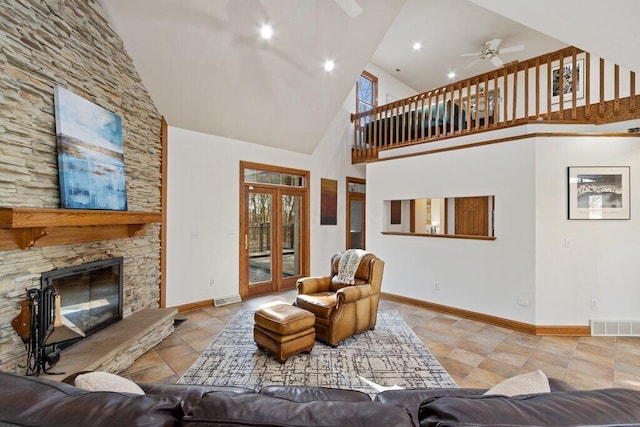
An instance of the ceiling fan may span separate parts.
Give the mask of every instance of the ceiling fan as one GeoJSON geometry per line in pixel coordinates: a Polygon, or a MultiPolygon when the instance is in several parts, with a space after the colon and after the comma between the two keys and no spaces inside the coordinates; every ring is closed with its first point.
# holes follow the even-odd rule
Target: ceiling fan
{"type": "Polygon", "coordinates": [[[496,38],[485,42],[485,47],[479,52],[461,54],[461,56],[477,56],[478,58],[466,66],[465,69],[469,68],[483,60],[490,60],[495,67],[501,67],[505,64],[498,55],[503,54],[516,52],[524,50],[524,45],[522,44],[499,49],[499,46],[503,39],[496,38]]]}

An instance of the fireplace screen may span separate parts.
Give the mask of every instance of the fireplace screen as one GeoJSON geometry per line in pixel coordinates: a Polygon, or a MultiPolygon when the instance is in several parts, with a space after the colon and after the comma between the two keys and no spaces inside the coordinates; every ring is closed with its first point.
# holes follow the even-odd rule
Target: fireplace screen
{"type": "Polygon", "coordinates": [[[60,297],[61,313],[65,320],[71,323],[87,335],[95,332],[117,321],[122,319],[123,257],[117,257],[76,266],[43,273],[41,282],[43,290],[49,286],[55,288],[60,297]]]}

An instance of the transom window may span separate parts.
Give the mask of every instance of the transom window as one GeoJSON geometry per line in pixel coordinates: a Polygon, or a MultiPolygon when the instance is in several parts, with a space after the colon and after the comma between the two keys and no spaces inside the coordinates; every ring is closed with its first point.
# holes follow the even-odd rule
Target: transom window
{"type": "Polygon", "coordinates": [[[244,180],[246,183],[267,184],[291,187],[296,187],[300,188],[305,187],[305,183],[304,176],[289,173],[245,168],[244,171],[244,180]]]}

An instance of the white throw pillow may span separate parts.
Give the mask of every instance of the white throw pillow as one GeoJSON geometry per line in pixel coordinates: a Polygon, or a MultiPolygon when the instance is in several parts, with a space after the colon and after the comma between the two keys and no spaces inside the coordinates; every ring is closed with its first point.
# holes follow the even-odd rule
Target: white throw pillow
{"type": "Polygon", "coordinates": [[[79,375],[75,379],[75,386],[88,391],[107,391],[145,395],[144,391],[135,383],[127,379],[111,373],[103,372],[93,372],[79,375]]]}
{"type": "Polygon", "coordinates": [[[538,370],[528,373],[515,376],[511,378],[507,379],[496,385],[484,393],[486,395],[497,395],[512,396],[525,394],[546,393],[550,392],[550,388],[547,376],[539,368],[538,370]]]}

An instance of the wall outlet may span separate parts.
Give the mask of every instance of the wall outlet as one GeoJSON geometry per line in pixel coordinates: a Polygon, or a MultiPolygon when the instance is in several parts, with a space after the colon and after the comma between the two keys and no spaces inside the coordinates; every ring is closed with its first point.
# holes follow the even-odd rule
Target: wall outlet
{"type": "Polygon", "coordinates": [[[529,307],[530,303],[529,298],[522,296],[520,297],[518,297],[517,301],[518,305],[525,307],[529,307]]]}
{"type": "Polygon", "coordinates": [[[212,278],[210,280],[210,286],[214,286],[215,284],[215,280],[216,279],[212,278]]]}
{"type": "Polygon", "coordinates": [[[440,283],[438,282],[434,282],[434,289],[436,290],[440,290],[440,283]]]}
{"type": "Polygon", "coordinates": [[[595,298],[590,300],[590,309],[593,310],[597,309],[597,300],[595,298]]]}
{"type": "Polygon", "coordinates": [[[572,244],[572,242],[570,238],[566,237],[564,239],[564,248],[568,248],[567,249],[571,248],[572,244]]]}

